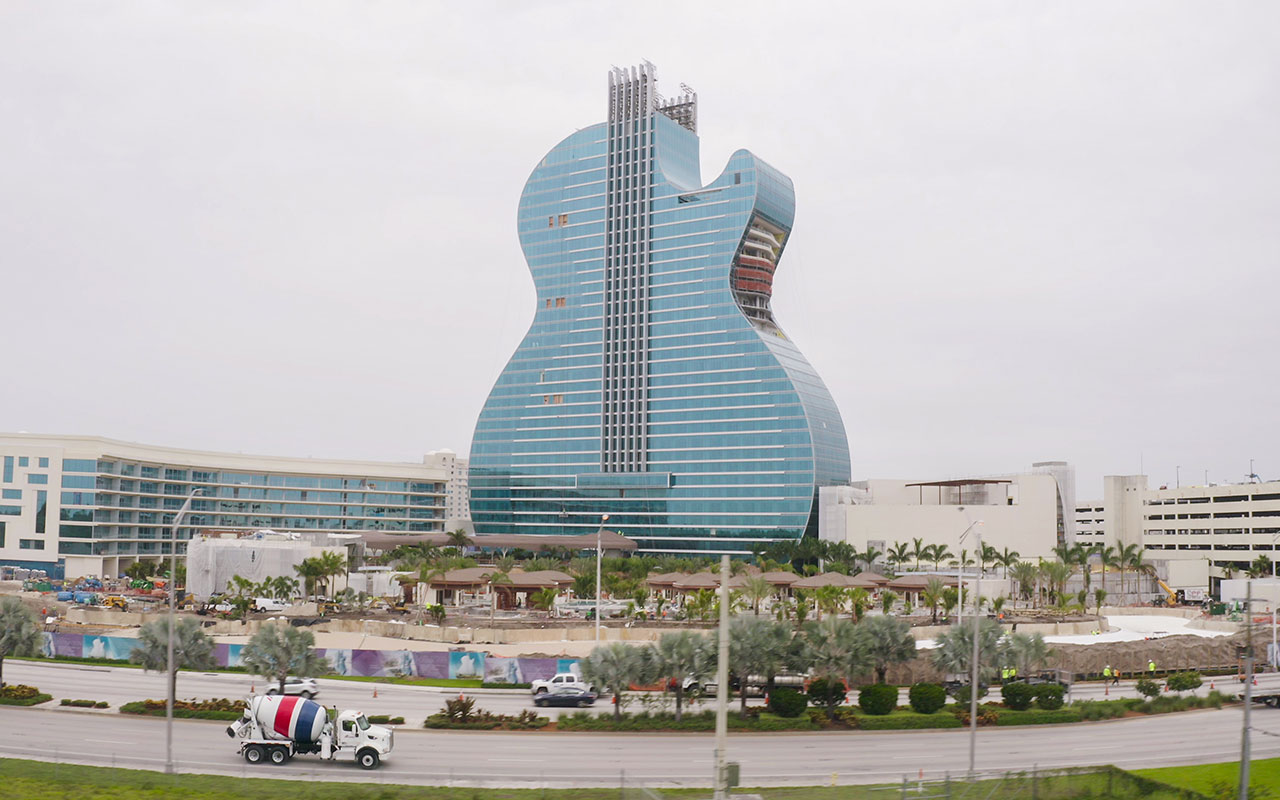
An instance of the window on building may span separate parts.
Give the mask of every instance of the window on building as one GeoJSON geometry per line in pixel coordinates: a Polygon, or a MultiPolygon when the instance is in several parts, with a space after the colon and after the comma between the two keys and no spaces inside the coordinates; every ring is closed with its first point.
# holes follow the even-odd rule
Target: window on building
{"type": "Polygon", "coordinates": [[[18,458],[18,467],[29,467],[29,458],[24,456],[18,458]]]}
{"type": "Polygon", "coordinates": [[[0,515],[16,516],[20,516],[22,512],[21,506],[4,505],[0,505],[0,515]]]}
{"type": "Polygon", "coordinates": [[[3,473],[3,482],[10,483],[13,481],[14,460],[14,456],[4,456],[3,473]]]}
{"type": "Polygon", "coordinates": [[[34,473],[28,473],[27,480],[28,484],[43,485],[48,485],[48,477],[46,474],[34,473]]]}
{"type": "Polygon", "coordinates": [[[19,549],[30,550],[45,550],[45,544],[43,540],[27,539],[19,539],[19,549]]]}
{"type": "Polygon", "coordinates": [[[567,225],[569,220],[569,214],[560,214],[559,217],[559,225],[563,226],[567,225]]]}
{"type": "Polygon", "coordinates": [[[38,460],[38,467],[47,469],[49,466],[49,458],[45,457],[39,457],[38,460]]]}
{"type": "Polygon", "coordinates": [[[62,468],[63,472],[68,472],[91,473],[98,471],[98,462],[90,459],[62,459],[62,468]]]}
{"type": "Polygon", "coordinates": [[[0,499],[11,500],[22,500],[22,490],[18,489],[4,489],[0,495],[0,499]]]}

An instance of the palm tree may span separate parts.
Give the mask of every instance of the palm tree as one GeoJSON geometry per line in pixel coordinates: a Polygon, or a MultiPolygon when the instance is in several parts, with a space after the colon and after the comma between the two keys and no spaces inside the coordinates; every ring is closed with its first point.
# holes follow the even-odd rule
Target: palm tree
{"type": "Polygon", "coordinates": [[[589,656],[580,662],[580,666],[584,680],[613,692],[614,698],[614,717],[616,722],[621,719],[621,710],[623,703],[623,693],[634,683],[645,681],[645,663],[639,649],[621,642],[616,642],[596,647],[589,656]]]}
{"type": "Polygon", "coordinates": [[[315,638],[311,631],[282,623],[268,623],[263,625],[244,647],[241,653],[241,663],[252,673],[277,682],[278,690],[283,695],[285,681],[291,675],[307,677],[327,671],[329,667],[327,660],[314,653],[315,638]]]}
{"type": "Polygon", "coordinates": [[[846,596],[850,605],[854,621],[858,622],[862,620],[865,613],[871,604],[871,596],[867,589],[860,587],[851,587],[846,592],[846,596]]]}
{"type": "Polygon", "coordinates": [[[1246,570],[1246,574],[1251,578],[1262,578],[1270,575],[1271,571],[1271,561],[1264,555],[1259,555],[1251,562],[1246,570]]]}
{"type": "Polygon", "coordinates": [[[856,633],[860,639],[862,648],[871,662],[876,672],[877,683],[885,683],[887,670],[892,664],[909,662],[916,656],[916,644],[908,623],[904,620],[887,616],[873,616],[867,618],[856,626],[856,633]]]}
{"type": "Polygon", "coordinates": [[[869,572],[873,567],[874,563],[885,556],[884,552],[872,546],[868,545],[867,550],[860,554],[859,558],[865,565],[869,572]]]}
{"type": "Polygon", "coordinates": [[[907,561],[911,555],[910,547],[907,543],[899,541],[889,548],[888,555],[888,562],[895,570],[907,561]]]}
{"type": "Polygon", "coordinates": [[[1136,543],[1118,545],[1117,556],[1118,567],[1121,574],[1121,590],[1122,598],[1121,603],[1125,602],[1124,594],[1126,590],[1125,575],[1126,571],[1131,568],[1131,565],[1142,551],[1141,545],[1136,543]]]}
{"type": "Polygon", "coordinates": [[[1118,564],[1118,553],[1114,546],[1100,544],[1096,546],[1095,552],[1098,554],[1101,567],[1102,590],[1106,590],[1106,577],[1108,568],[1115,568],[1118,564]]]}
{"type": "MultiPolygon", "coordinates": [[[[1006,640],[1006,647],[1007,661],[1017,668],[1020,674],[1027,674],[1041,667],[1052,653],[1040,633],[1029,634],[1019,633],[1011,633],[1006,640]]],[[[970,637],[970,646],[973,641],[970,637]]]]}
{"type": "MultiPolygon", "coordinates": [[[[971,620],[962,625],[953,627],[935,638],[937,645],[932,654],[935,665],[943,672],[971,675],[974,627],[971,620]]],[[[1004,660],[1003,629],[997,621],[981,616],[979,623],[978,641],[979,647],[979,681],[993,679],[1004,660]]]]}
{"type": "Polygon", "coordinates": [[[880,602],[883,614],[889,615],[899,597],[898,593],[887,589],[883,589],[880,595],[880,602]]]}
{"type": "Polygon", "coordinates": [[[957,607],[959,600],[959,590],[955,587],[946,586],[942,591],[941,599],[944,612],[944,615],[950,618],[952,610],[957,607]]]}
{"type": "MultiPolygon", "coordinates": [[[[848,680],[864,673],[872,663],[856,630],[856,626],[849,620],[836,617],[829,618],[807,625],[804,633],[803,656],[813,676],[825,678],[829,681],[848,680]]],[[[832,717],[841,697],[833,697],[828,706],[828,716],[832,717]]]]}
{"type": "Polygon", "coordinates": [[[498,594],[496,586],[501,585],[510,585],[512,582],[507,571],[496,569],[488,575],[489,586],[491,597],[491,612],[490,625],[492,630],[495,623],[497,596],[498,594]]]}
{"type": "MultiPolygon", "coordinates": [[[[1135,573],[1135,578],[1145,575],[1155,576],[1155,566],[1145,560],[1145,551],[1139,546],[1128,561],[1128,569],[1135,573]]],[[[1137,582],[1140,587],[1140,581],[1137,582]]]]}
{"type": "Polygon", "coordinates": [[[466,548],[474,543],[472,538],[468,535],[465,529],[457,529],[448,533],[446,540],[447,545],[454,548],[457,553],[461,554],[466,548]]]}
{"type": "Polygon", "coordinates": [[[1009,576],[1009,569],[1020,560],[1020,553],[1005,547],[1001,553],[999,562],[1004,569],[1004,576],[1007,580],[1009,576]]]}
{"type": "Polygon", "coordinates": [[[985,573],[988,563],[1000,563],[1000,553],[992,546],[984,543],[979,554],[979,559],[981,570],[985,573]]]}
{"type": "Polygon", "coordinates": [[[549,612],[553,607],[559,595],[558,590],[554,587],[546,587],[530,594],[529,597],[529,603],[536,609],[549,612]]]}
{"type": "Polygon", "coordinates": [[[793,632],[789,625],[757,618],[738,618],[732,623],[730,629],[730,669],[740,682],[741,715],[745,717],[747,712],[746,689],[748,679],[752,676],[759,676],[765,680],[767,692],[771,691],[774,678],[787,664],[793,632]]]}
{"type": "Polygon", "coordinates": [[[942,602],[944,590],[946,588],[941,580],[937,578],[930,578],[925,587],[920,594],[922,604],[929,605],[931,612],[931,623],[937,625],[937,613],[938,605],[942,602]]]}
{"type": "Polygon", "coordinates": [[[817,587],[814,595],[817,607],[820,612],[827,615],[838,614],[847,596],[846,588],[841,586],[829,585],[817,587]]]}
{"type": "Polygon", "coordinates": [[[1013,579],[1018,583],[1020,595],[1024,598],[1030,600],[1034,600],[1035,587],[1039,572],[1037,565],[1027,561],[1017,561],[1012,566],[1013,579]]]}
{"type": "Polygon", "coordinates": [[[10,656],[20,657],[35,656],[41,652],[42,638],[36,615],[15,596],[0,597],[0,687],[4,686],[2,678],[3,659],[10,656]]]}
{"type": "Polygon", "coordinates": [[[758,616],[761,602],[773,596],[775,592],[774,586],[761,576],[756,575],[747,578],[743,586],[743,594],[752,607],[754,615],[758,616]]]}
{"type": "Polygon", "coordinates": [[[298,580],[282,575],[270,579],[270,590],[267,594],[272,597],[279,600],[289,600],[297,593],[299,586],[298,580]]]}
{"type": "Polygon", "coordinates": [[[302,580],[305,595],[309,600],[314,597],[321,574],[322,568],[317,558],[306,558],[299,564],[293,566],[293,570],[302,580]]]}
{"type": "MultiPolygon", "coordinates": [[[[203,631],[201,624],[194,619],[185,618],[177,620],[174,630],[174,670],[168,673],[169,692],[176,698],[176,677],[178,669],[203,670],[215,669],[217,665],[214,656],[214,643],[203,631]]],[[[168,671],[168,653],[169,619],[163,618],[145,624],[139,629],[137,645],[130,652],[129,661],[141,665],[146,671],[168,671]]]]}
{"type": "Polygon", "coordinates": [[[926,548],[923,544],[923,538],[913,538],[912,542],[911,551],[914,561],[915,570],[918,571],[920,563],[921,557],[925,555],[926,548]]]}
{"type": "Polygon", "coordinates": [[[331,579],[346,572],[347,568],[346,558],[339,552],[332,550],[327,550],[317,557],[319,574],[319,581],[323,583],[327,597],[332,594],[331,579]]]}
{"type": "Polygon", "coordinates": [[[935,570],[939,569],[939,564],[943,561],[951,559],[955,557],[950,551],[948,546],[944,544],[936,544],[932,546],[931,559],[935,570]]]}
{"type": "Polygon", "coordinates": [[[645,654],[652,675],[673,685],[676,703],[675,720],[681,720],[682,714],[685,680],[690,679],[700,683],[714,666],[714,658],[707,646],[707,638],[701,634],[693,631],[678,631],[664,634],[646,649],[645,654]]]}
{"type": "Polygon", "coordinates": [[[1061,600],[1064,593],[1066,584],[1074,570],[1069,563],[1061,561],[1050,561],[1042,564],[1040,570],[1045,578],[1052,597],[1061,600]]]}
{"type": "Polygon", "coordinates": [[[1108,592],[1102,588],[1094,589],[1093,595],[1095,603],[1095,614],[1100,615],[1100,611],[1101,605],[1105,602],[1108,592]]]}

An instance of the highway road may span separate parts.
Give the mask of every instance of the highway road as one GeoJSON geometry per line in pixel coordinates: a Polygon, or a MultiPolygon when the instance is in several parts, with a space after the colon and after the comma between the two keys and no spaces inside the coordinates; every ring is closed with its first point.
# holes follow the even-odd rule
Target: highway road
{"type": "MultiPolygon", "coordinates": [[[[149,698],[163,699],[166,690],[162,673],[146,673],[138,669],[88,665],[51,663],[5,659],[4,674],[6,682],[33,684],[56,698],[103,700],[115,707],[127,702],[149,698]]],[[[358,709],[368,714],[400,715],[413,725],[442,709],[445,699],[457,696],[459,689],[350,681],[335,679],[319,679],[320,694],[315,698],[326,705],[358,709]]],[[[263,679],[237,673],[203,673],[179,672],[178,697],[185,698],[245,697],[253,690],[261,694],[268,686],[263,679]]],[[[498,714],[515,714],[534,707],[528,690],[485,690],[460,690],[477,698],[477,707],[498,714]]],[[[1133,682],[1125,681],[1118,686],[1106,687],[1098,682],[1073,686],[1070,700],[1137,697],[1133,682]]],[[[1216,688],[1224,692],[1239,691],[1238,681],[1230,679],[1214,679],[1216,688]]],[[[1280,674],[1260,675],[1260,687],[1274,686],[1280,691],[1280,674]]],[[[577,709],[540,708],[538,713],[554,718],[577,709]]],[[[999,700],[999,687],[994,687],[989,699],[999,700]]],[[[595,708],[609,709],[607,696],[595,708]]],[[[1209,692],[1209,679],[1199,691],[1200,695],[1209,692]]],[[[907,704],[906,689],[900,695],[900,704],[907,704]]],[[[640,703],[634,702],[628,708],[639,711],[640,703]]],[[[763,702],[758,699],[751,699],[752,705],[763,702]]]]}
{"type": "MultiPolygon", "coordinates": [[[[225,736],[225,723],[179,720],[174,723],[175,757],[179,771],[246,776],[470,786],[617,786],[622,779],[665,787],[709,784],[713,737],[701,734],[608,734],[461,732],[428,731],[407,726],[397,730],[395,751],[377,772],[365,772],[348,763],[329,764],[304,755],[281,767],[248,765],[236,755],[236,744],[225,736]]],[[[1237,708],[1074,725],[979,729],[977,766],[985,771],[1109,764],[1132,767],[1227,761],[1237,758],[1242,712],[1237,708]]],[[[743,786],[878,782],[962,773],[967,769],[968,735],[962,731],[731,734],[728,757],[741,763],[743,786]]],[[[164,768],[164,723],[162,719],[122,717],[115,710],[89,711],[39,707],[5,709],[0,756],[152,769],[164,768]]],[[[5,679],[35,684],[56,696],[108,700],[114,704],[147,696],[161,697],[163,677],[128,669],[5,661],[5,679]]],[[[320,700],[373,713],[402,714],[413,722],[436,710],[452,690],[379,684],[375,700],[372,684],[322,680],[320,700]]],[[[239,696],[258,679],[232,674],[181,673],[180,696],[239,696]]],[[[1258,708],[1254,716],[1254,757],[1280,757],[1280,710],[1258,708]]],[[[507,713],[529,707],[527,693],[482,693],[482,706],[507,713]]]]}
{"type": "MultiPolygon", "coordinates": [[[[174,722],[175,759],[179,771],[244,776],[418,784],[521,787],[618,786],[622,779],[658,787],[708,785],[711,772],[713,736],[700,734],[612,734],[451,732],[398,729],[394,751],[377,772],[364,772],[351,763],[326,763],[304,755],[283,766],[249,766],[240,758],[222,723],[178,720],[174,722]]],[[[1109,764],[1130,768],[1233,760],[1238,754],[1241,710],[1225,709],[1075,725],[979,729],[978,767],[985,771],[1109,764]]],[[[891,782],[907,778],[963,774],[967,767],[968,735],[960,731],[914,731],[885,733],[853,732],[730,735],[729,758],[741,762],[743,786],[891,782]]],[[[160,770],[164,762],[164,723],[161,719],[122,717],[112,712],[78,713],[35,708],[6,710],[0,737],[0,756],[160,770]]],[[[1254,736],[1254,757],[1280,757],[1280,711],[1261,709],[1255,717],[1256,727],[1274,734],[1254,736]]]]}

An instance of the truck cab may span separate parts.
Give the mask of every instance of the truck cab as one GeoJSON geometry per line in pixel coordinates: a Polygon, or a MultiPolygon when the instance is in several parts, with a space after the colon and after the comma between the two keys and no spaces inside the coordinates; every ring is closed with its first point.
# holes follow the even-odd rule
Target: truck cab
{"type": "Polygon", "coordinates": [[[535,680],[531,682],[531,694],[536,695],[543,694],[564,686],[573,686],[599,694],[596,688],[584,682],[580,676],[570,672],[556,673],[551,679],[535,680]]]}
{"type": "Polygon", "coordinates": [[[365,769],[372,769],[378,765],[380,758],[391,752],[393,741],[393,731],[387,727],[371,725],[362,711],[346,710],[338,714],[331,727],[326,726],[327,741],[322,736],[321,755],[325,758],[332,758],[334,754],[341,752],[354,753],[356,762],[365,769]]]}

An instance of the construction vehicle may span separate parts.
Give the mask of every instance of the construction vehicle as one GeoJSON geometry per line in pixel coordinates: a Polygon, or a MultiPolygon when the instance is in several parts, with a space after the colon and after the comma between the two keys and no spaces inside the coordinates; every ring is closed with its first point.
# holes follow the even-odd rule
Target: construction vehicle
{"type": "Polygon", "coordinates": [[[128,611],[128,600],[124,597],[117,595],[110,595],[102,599],[101,606],[106,609],[112,609],[128,611]]]}
{"type": "Polygon", "coordinates": [[[393,731],[388,727],[371,725],[363,712],[351,710],[339,712],[334,708],[334,719],[330,720],[329,711],[313,700],[291,695],[259,695],[251,697],[243,716],[227,728],[227,736],[240,739],[239,752],[250,765],[268,761],[274,764],[283,764],[297,754],[316,754],[327,761],[350,757],[366,770],[375,769],[393,748],[393,731]]]}
{"type": "Polygon", "coordinates": [[[1165,605],[1172,607],[1178,605],[1178,600],[1177,593],[1166,583],[1157,577],[1156,581],[1159,586],[1166,594],[1165,605]]]}

